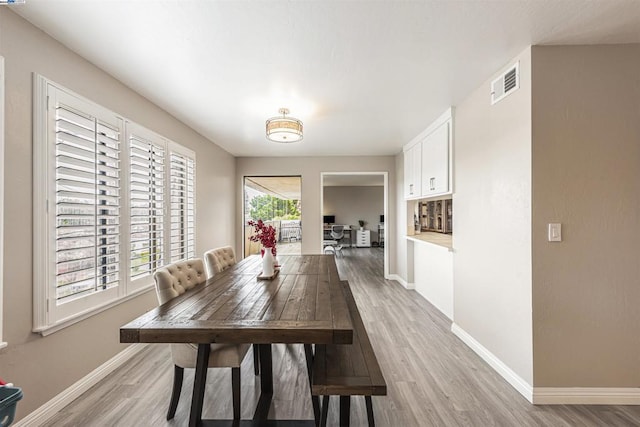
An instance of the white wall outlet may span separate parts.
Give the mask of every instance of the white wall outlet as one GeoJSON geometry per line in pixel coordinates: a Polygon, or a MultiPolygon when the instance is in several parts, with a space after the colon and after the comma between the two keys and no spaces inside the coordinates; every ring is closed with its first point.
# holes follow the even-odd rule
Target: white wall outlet
{"type": "Polygon", "coordinates": [[[551,242],[558,242],[562,241],[561,230],[561,223],[549,223],[548,226],[548,241],[551,242]]]}

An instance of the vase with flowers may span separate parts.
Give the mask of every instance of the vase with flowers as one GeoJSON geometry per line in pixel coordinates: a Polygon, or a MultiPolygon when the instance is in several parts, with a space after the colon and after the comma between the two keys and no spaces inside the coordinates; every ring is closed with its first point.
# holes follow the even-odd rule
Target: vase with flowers
{"type": "Polygon", "coordinates": [[[251,241],[258,242],[262,245],[263,269],[262,276],[274,276],[274,268],[276,264],[275,255],[276,257],[276,229],[271,225],[267,225],[260,219],[257,221],[249,221],[248,225],[254,227],[254,234],[248,238],[251,241]]]}

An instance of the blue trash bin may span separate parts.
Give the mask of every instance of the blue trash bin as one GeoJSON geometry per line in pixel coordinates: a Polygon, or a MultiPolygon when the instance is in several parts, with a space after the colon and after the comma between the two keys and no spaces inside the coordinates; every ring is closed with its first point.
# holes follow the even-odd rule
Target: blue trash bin
{"type": "Polygon", "coordinates": [[[0,387],[0,427],[6,427],[11,424],[15,416],[17,403],[23,396],[22,390],[17,387],[5,387],[0,387]]]}

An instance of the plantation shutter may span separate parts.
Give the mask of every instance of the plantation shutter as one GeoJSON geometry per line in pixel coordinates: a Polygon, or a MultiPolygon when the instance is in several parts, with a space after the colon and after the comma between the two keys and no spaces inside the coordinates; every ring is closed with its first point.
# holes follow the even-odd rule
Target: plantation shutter
{"type": "Polygon", "coordinates": [[[130,229],[131,233],[130,246],[130,278],[135,279],[151,274],[163,264],[164,225],[165,157],[164,142],[152,137],[145,137],[143,131],[138,131],[134,129],[129,135],[130,161],[130,229]]]}
{"type": "Polygon", "coordinates": [[[170,263],[191,258],[195,257],[195,163],[194,156],[175,151],[171,151],[170,158],[170,225],[171,229],[170,244],[170,263]]]}
{"type": "Polygon", "coordinates": [[[33,178],[33,331],[48,335],[153,287],[152,274],[160,267],[174,261],[195,257],[195,153],[137,124],[127,121],[122,116],[36,74],[34,83],[33,178]]]}
{"type": "Polygon", "coordinates": [[[118,286],[119,281],[120,147],[120,128],[116,123],[120,123],[116,116],[110,117],[109,123],[81,110],[83,104],[78,101],[79,108],[57,100],[55,107],[55,218],[56,227],[55,238],[55,300],[59,304],[118,286]]]}

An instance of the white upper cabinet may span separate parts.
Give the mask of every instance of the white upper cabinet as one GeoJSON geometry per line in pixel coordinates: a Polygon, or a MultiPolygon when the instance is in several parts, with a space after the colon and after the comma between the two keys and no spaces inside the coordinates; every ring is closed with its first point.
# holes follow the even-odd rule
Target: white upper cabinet
{"type": "Polygon", "coordinates": [[[421,153],[422,147],[420,143],[418,143],[404,151],[404,193],[405,199],[419,198],[421,195],[421,166],[422,158],[421,153]]]}
{"type": "Polygon", "coordinates": [[[453,192],[452,185],[452,145],[453,109],[449,109],[424,131],[404,147],[404,199],[419,199],[451,194],[453,192]]]}
{"type": "Polygon", "coordinates": [[[423,198],[446,193],[450,192],[449,179],[449,173],[450,131],[449,132],[450,122],[445,122],[425,138],[422,143],[422,182],[421,189],[423,198]]]}

